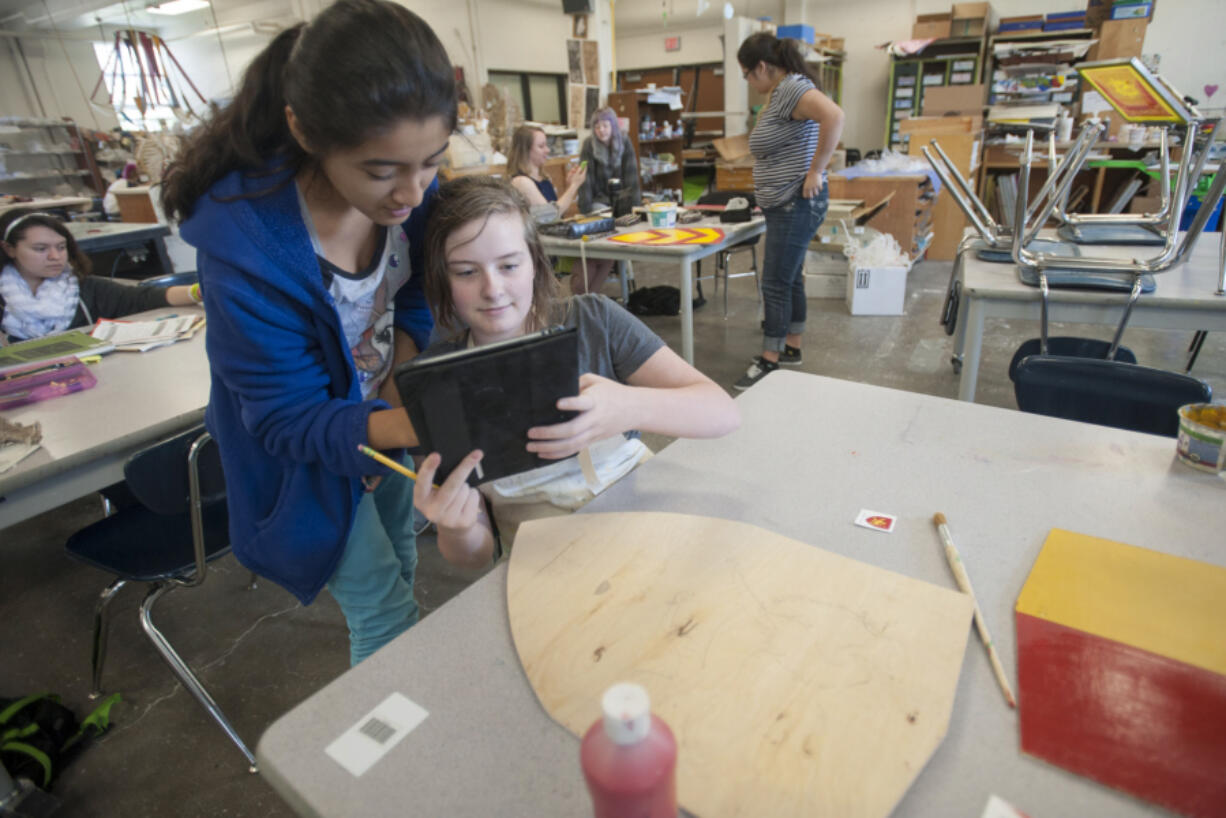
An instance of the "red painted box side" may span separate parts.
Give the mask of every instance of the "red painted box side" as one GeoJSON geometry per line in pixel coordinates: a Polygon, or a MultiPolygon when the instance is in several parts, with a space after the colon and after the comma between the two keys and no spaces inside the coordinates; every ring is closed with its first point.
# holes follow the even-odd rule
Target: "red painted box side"
{"type": "Polygon", "coordinates": [[[1226,677],[1118,642],[1016,612],[1021,740],[1023,752],[1195,818],[1226,818],[1226,677]]]}

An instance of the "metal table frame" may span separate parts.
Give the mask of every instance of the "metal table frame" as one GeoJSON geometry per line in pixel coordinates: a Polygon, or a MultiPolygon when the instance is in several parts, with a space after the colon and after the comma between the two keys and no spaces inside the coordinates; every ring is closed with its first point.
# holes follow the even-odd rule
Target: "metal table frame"
{"type": "MultiPolygon", "coordinates": [[[[951,281],[961,286],[954,335],[953,365],[960,370],[959,400],[974,401],[986,319],[998,318],[1040,321],[1040,291],[1019,282],[1015,264],[985,262],[974,256],[974,243],[964,241],[954,263],[951,281]]],[[[1186,331],[1226,331],[1226,296],[1215,294],[1218,283],[1218,248],[1202,237],[1185,263],[1155,275],[1156,291],[1139,296],[1130,319],[1129,326],[1186,331]]],[[[1120,292],[1052,288],[1049,293],[1049,320],[1118,326],[1129,294],[1120,292]]],[[[1125,246],[1096,246],[1095,252],[1127,258],[1135,255],[1137,248],[1125,246]]]]}
{"type": "MultiPolygon", "coordinates": [[[[716,243],[697,245],[673,245],[652,247],[622,244],[600,239],[587,241],[583,252],[587,258],[637,262],[652,262],[677,265],[679,276],[682,357],[692,365],[694,360],[692,291],[694,279],[692,269],[692,263],[765,232],[765,219],[760,215],[747,222],[736,224],[720,224],[716,218],[706,218],[698,222],[678,227],[718,227],[725,232],[724,240],[716,243]]],[[[580,258],[580,241],[541,236],[547,253],[554,256],[580,258]]],[[[619,234],[650,229],[645,221],[627,228],[618,229],[619,234]]]]}

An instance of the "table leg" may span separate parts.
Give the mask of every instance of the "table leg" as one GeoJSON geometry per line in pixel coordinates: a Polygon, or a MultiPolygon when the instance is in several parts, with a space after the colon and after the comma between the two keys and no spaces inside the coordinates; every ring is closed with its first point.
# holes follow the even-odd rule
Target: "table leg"
{"type": "Polygon", "coordinates": [[[951,274],[950,289],[954,287],[955,283],[959,284],[959,295],[956,307],[957,312],[954,317],[954,359],[958,361],[962,360],[965,343],[968,299],[961,285],[960,277],[965,257],[959,252],[954,261],[954,269],[951,274]]]}
{"type": "Polygon", "coordinates": [[[680,263],[680,307],[682,342],[682,357],[692,365],[694,361],[693,336],[693,305],[691,260],[683,259],[680,263]]]}
{"type": "Polygon", "coordinates": [[[965,349],[965,356],[960,374],[958,399],[973,403],[977,384],[977,377],[981,354],[984,325],[984,311],[980,300],[967,298],[964,313],[959,319],[960,331],[966,334],[969,342],[965,349]]]}
{"type": "Polygon", "coordinates": [[[170,275],[176,272],[169,258],[168,252],[165,245],[164,237],[159,236],[153,240],[154,247],[162,270],[161,275],[170,275]]]}

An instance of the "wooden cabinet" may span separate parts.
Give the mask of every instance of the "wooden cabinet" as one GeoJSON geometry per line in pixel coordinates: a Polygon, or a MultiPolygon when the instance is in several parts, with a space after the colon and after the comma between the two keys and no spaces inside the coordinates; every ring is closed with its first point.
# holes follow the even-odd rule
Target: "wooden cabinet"
{"type": "Polygon", "coordinates": [[[867,225],[883,233],[890,233],[914,261],[925,252],[931,239],[934,194],[932,184],[927,174],[846,178],[839,174],[831,174],[828,178],[830,198],[860,200],[867,202],[876,202],[889,197],[887,206],[868,221],[867,225]]]}
{"type": "Polygon", "coordinates": [[[655,124],[670,122],[674,128],[680,117],[680,111],[671,110],[667,104],[647,102],[648,93],[641,91],[612,92],[608,98],[609,106],[621,117],[627,118],[629,124],[628,137],[635,150],[639,165],[641,189],[645,192],[651,191],[678,190],[683,189],[683,176],[682,163],[684,139],[681,134],[647,139],[642,137],[643,121],[648,118],[655,124]]]}
{"type": "MultiPolygon", "coordinates": [[[[909,152],[911,156],[922,156],[921,149],[935,139],[966,180],[972,178],[971,169],[977,166],[981,139],[982,119],[977,116],[912,117],[903,123],[903,132],[910,135],[909,152]]],[[[939,192],[932,210],[932,240],[926,257],[930,260],[953,260],[967,222],[965,215],[950,193],[944,189],[939,192]]]]}

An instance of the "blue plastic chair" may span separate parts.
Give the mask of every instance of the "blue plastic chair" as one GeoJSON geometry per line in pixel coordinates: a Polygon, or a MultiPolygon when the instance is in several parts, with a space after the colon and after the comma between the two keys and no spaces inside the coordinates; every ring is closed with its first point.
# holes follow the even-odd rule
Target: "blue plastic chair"
{"type": "Polygon", "coordinates": [[[1031,355],[1018,362],[1014,376],[1015,395],[1019,408],[1023,411],[1176,438],[1178,432],[1178,408],[1185,404],[1212,401],[1212,390],[1208,384],[1191,376],[1113,360],[1051,355],[1031,355]]]}
{"type": "Polygon", "coordinates": [[[125,482],[139,502],[123,509],[73,534],[65,544],[68,555],[116,576],[96,602],[93,639],[91,699],[101,695],[101,679],[107,645],[108,605],[120,589],[130,581],[148,583],[149,589],[140,607],[141,627],[184,686],[210,714],[247,759],[250,771],[256,772],[256,760],[202,684],[152,621],[152,608],[163,595],[177,587],[196,587],[204,581],[208,563],[230,552],[224,478],[216,445],[202,426],[153,445],[133,455],[124,465],[125,482]]]}

